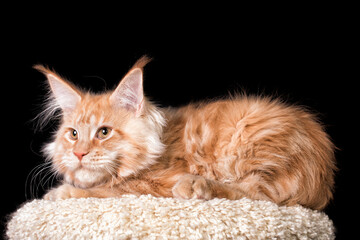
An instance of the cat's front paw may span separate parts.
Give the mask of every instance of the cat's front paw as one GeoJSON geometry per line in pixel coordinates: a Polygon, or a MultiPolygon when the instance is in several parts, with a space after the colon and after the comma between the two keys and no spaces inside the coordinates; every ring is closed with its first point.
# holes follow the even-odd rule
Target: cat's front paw
{"type": "Polygon", "coordinates": [[[179,180],[174,186],[172,190],[173,196],[177,198],[184,199],[204,199],[208,200],[213,198],[213,193],[209,180],[208,180],[201,176],[197,176],[189,174],[182,176],[179,180]]]}
{"type": "Polygon", "coordinates": [[[62,199],[74,198],[78,198],[87,197],[86,190],[79,189],[72,186],[68,184],[64,184],[56,188],[52,189],[46,194],[44,195],[43,199],[48,200],[53,200],[51,201],[62,199]]]}

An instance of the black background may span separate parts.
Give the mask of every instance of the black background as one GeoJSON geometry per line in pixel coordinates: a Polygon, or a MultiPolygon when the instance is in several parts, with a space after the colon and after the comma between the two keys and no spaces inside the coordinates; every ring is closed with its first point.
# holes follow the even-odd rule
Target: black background
{"type": "MultiPolygon", "coordinates": [[[[50,187],[51,180],[38,188],[35,196],[31,195],[30,179],[35,175],[30,171],[44,161],[40,151],[43,144],[50,139],[51,131],[57,127],[50,123],[46,128],[36,131],[34,119],[40,111],[46,93],[44,76],[32,69],[32,65],[41,63],[49,66],[81,87],[95,91],[113,88],[137,59],[145,53],[154,59],[145,67],[144,86],[146,95],[162,106],[179,106],[194,101],[224,96],[230,93],[245,91],[250,94],[276,95],[290,103],[305,105],[318,114],[338,149],[336,153],[339,170],[336,179],[335,197],[325,211],[334,222],[339,240],[351,231],[351,216],[355,213],[353,201],[356,197],[359,181],[355,181],[356,174],[355,143],[351,137],[356,134],[358,113],[357,88],[358,75],[352,76],[355,64],[354,32],[350,26],[351,16],[339,14],[342,10],[336,8],[326,9],[321,7],[314,10],[263,15],[265,8],[260,14],[256,8],[250,14],[242,15],[247,11],[233,12],[215,9],[207,16],[197,18],[197,11],[206,11],[202,8],[189,12],[174,13],[169,11],[161,16],[151,12],[138,22],[136,18],[118,18],[122,13],[115,14],[106,22],[93,12],[77,20],[70,19],[66,12],[54,14],[44,11],[31,12],[18,23],[10,25],[5,22],[2,34],[1,97],[2,142],[1,159],[1,224],[3,228],[6,221],[6,215],[16,210],[19,205],[34,197],[41,197],[45,189],[50,187]],[[56,24],[53,19],[61,19],[56,24]]],[[[45,175],[39,175],[35,184],[45,175]]]]}

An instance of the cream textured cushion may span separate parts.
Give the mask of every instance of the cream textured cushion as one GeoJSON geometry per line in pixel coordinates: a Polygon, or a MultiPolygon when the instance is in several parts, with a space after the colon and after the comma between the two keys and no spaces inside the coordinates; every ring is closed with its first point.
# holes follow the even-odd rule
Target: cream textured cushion
{"type": "Polygon", "coordinates": [[[60,200],[56,201],[34,200],[25,204],[13,214],[7,226],[7,236],[11,239],[335,239],[334,228],[331,220],[322,212],[310,210],[300,206],[288,207],[280,207],[273,203],[264,201],[253,201],[245,198],[240,200],[213,199],[208,201],[200,200],[182,200],[170,198],[157,198],[150,195],[145,195],[138,197],[131,195],[126,195],[120,198],[110,198],[102,199],[92,198],[60,200]]]}

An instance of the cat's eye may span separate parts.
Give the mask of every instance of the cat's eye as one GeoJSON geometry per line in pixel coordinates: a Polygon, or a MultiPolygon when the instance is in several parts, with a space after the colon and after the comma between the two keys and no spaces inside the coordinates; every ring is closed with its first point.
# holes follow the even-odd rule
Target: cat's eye
{"type": "Polygon", "coordinates": [[[98,131],[96,135],[97,138],[99,139],[103,139],[107,138],[110,134],[111,130],[111,128],[107,127],[101,127],[98,131]]]}
{"type": "Polygon", "coordinates": [[[77,130],[73,129],[70,129],[70,138],[73,140],[77,140],[78,138],[78,134],[77,130]]]}

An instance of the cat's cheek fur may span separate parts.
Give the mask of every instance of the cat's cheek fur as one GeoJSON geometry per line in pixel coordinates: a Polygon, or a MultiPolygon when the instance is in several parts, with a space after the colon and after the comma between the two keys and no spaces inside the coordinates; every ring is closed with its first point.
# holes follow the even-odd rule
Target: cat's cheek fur
{"type": "Polygon", "coordinates": [[[55,150],[57,146],[56,142],[49,142],[51,143],[46,144],[44,148],[42,150],[43,154],[44,153],[47,160],[51,160],[54,156],[55,154],[55,150]]]}
{"type": "Polygon", "coordinates": [[[153,109],[147,113],[150,115],[143,117],[137,117],[133,118],[125,124],[122,130],[126,136],[128,136],[127,140],[121,140],[118,142],[117,151],[123,156],[120,161],[120,167],[118,171],[118,176],[125,177],[135,174],[140,171],[149,167],[157,162],[157,160],[162,154],[165,148],[164,144],[161,141],[162,127],[165,123],[165,120],[161,112],[153,109]]]}

